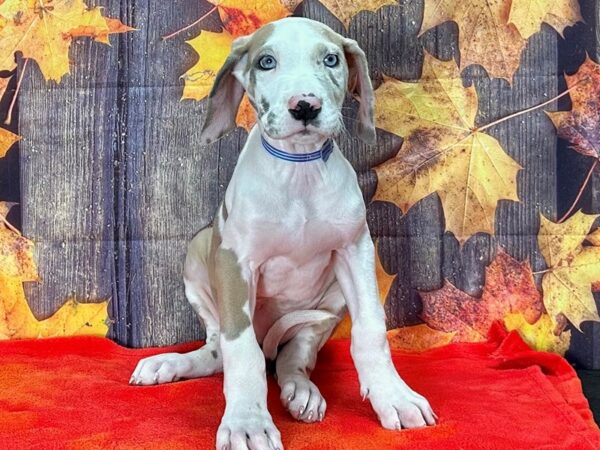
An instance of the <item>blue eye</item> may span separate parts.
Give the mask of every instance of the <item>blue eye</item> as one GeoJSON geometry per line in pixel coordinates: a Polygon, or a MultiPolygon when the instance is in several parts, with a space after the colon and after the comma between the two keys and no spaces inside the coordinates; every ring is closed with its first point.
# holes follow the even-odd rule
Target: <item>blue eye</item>
{"type": "Polygon", "coordinates": [[[271,70],[275,68],[277,64],[276,60],[273,56],[269,55],[263,55],[258,61],[258,67],[263,70],[271,70]]]}
{"type": "Polygon", "coordinates": [[[324,59],[323,61],[326,67],[333,67],[337,66],[339,62],[339,57],[335,54],[328,54],[324,59]]]}

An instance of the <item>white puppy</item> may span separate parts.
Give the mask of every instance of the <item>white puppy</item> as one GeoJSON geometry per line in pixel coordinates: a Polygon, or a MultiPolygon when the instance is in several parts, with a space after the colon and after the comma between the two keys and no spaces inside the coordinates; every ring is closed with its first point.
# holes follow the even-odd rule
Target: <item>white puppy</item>
{"type": "Polygon", "coordinates": [[[252,35],[236,39],[212,89],[202,139],[213,142],[234,127],[237,109],[245,91],[257,112],[258,122],[249,134],[212,227],[203,230],[192,240],[186,257],[184,279],[187,297],[206,327],[207,345],[188,354],[163,354],[141,360],[132,375],[131,383],[147,385],[209,375],[223,370],[226,407],[217,436],[217,449],[283,449],[280,436],[268,411],[265,357],[276,360],[276,373],[284,405],[296,419],[308,422],[323,420],[327,404],[308,376],[315,365],[317,353],[348,308],[352,322],[351,353],[358,373],[362,396],[369,399],[383,427],[390,429],[411,428],[434,424],[436,417],[426,399],[408,387],[393,367],[386,336],[384,311],[378,299],[374,248],[366,221],[366,211],[355,172],[331,138],[343,129],[341,110],[347,89],[360,101],[356,134],[368,143],[374,143],[373,96],[365,55],[354,40],[345,38],[320,23],[302,18],[288,18],[264,26],[252,35]]]}

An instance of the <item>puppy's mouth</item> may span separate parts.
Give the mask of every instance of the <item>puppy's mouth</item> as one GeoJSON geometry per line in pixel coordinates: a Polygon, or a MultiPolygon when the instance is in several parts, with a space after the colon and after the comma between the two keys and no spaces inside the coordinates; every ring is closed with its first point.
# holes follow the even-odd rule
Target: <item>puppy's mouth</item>
{"type": "Polygon", "coordinates": [[[271,133],[268,128],[263,131],[270,137],[274,139],[287,139],[296,136],[304,138],[317,135],[318,136],[326,137],[330,137],[330,133],[326,132],[322,129],[309,123],[305,125],[300,125],[291,130],[289,130],[284,133],[271,133]]]}

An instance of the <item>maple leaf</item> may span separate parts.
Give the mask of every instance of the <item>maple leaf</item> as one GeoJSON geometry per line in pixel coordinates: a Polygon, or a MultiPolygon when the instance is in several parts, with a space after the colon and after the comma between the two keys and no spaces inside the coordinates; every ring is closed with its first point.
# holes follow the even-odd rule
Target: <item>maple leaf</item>
{"type": "Polygon", "coordinates": [[[464,88],[454,61],[441,62],[426,54],[421,79],[416,83],[402,82],[388,77],[375,92],[377,107],[375,117],[377,127],[404,137],[404,141],[397,155],[375,168],[379,180],[374,199],[393,202],[401,208],[404,213],[425,196],[435,192],[439,195],[443,206],[447,230],[451,231],[461,243],[474,233],[481,232],[494,233],[495,212],[498,201],[504,199],[518,201],[516,182],[517,172],[522,168],[505,153],[496,139],[476,129],[474,124],[478,103],[475,87],[464,88]]]}
{"type": "Polygon", "coordinates": [[[334,15],[340,20],[346,29],[347,29],[353,16],[357,14],[358,12],[366,10],[373,12],[386,5],[397,5],[397,1],[393,0],[360,0],[356,1],[350,0],[320,0],[321,3],[334,15]]]}
{"type": "Polygon", "coordinates": [[[6,216],[14,203],[0,202],[0,274],[9,277],[15,277],[22,281],[34,281],[38,279],[36,266],[32,255],[33,249],[33,242],[22,236],[6,221],[6,216]]]}
{"type": "Polygon", "coordinates": [[[600,158],[600,66],[587,57],[585,61],[574,75],[565,75],[572,104],[572,110],[567,112],[547,112],[556,128],[559,136],[571,142],[571,148],[582,154],[596,158],[600,158]]]}
{"type": "Polygon", "coordinates": [[[549,315],[544,313],[534,324],[530,324],[520,313],[509,313],[504,319],[504,323],[508,331],[517,330],[522,338],[529,346],[538,351],[553,352],[564,356],[570,345],[571,331],[564,331],[557,337],[553,332],[555,327],[549,315]]]}
{"type": "Polygon", "coordinates": [[[523,38],[527,39],[532,35],[540,30],[542,22],[545,22],[557,30],[562,36],[565,27],[574,25],[577,22],[582,21],[578,0],[512,0],[509,14],[508,23],[513,24],[517,29],[523,38]]]}
{"type": "Polygon", "coordinates": [[[0,128],[0,158],[4,157],[8,151],[12,146],[16,142],[21,139],[21,137],[5,129],[0,128]]]}
{"type": "Polygon", "coordinates": [[[24,57],[36,60],[45,79],[58,81],[69,72],[69,62],[68,53],[73,38],[79,36],[90,36],[101,42],[106,42],[109,33],[128,31],[128,27],[123,28],[114,19],[110,24],[102,17],[100,8],[88,9],[82,0],[6,0],[0,4],[0,16],[3,20],[4,26],[0,28],[0,70],[11,70],[15,68],[14,53],[20,51],[24,57]]]}
{"type": "Polygon", "coordinates": [[[558,316],[562,314],[579,330],[581,322],[588,320],[600,321],[592,291],[592,285],[600,280],[600,247],[593,243],[597,243],[595,235],[588,239],[588,233],[594,221],[600,215],[588,215],[579,211],[562,223],[554,223],[542,216],[538,238],[539,247],[548,267],[542,278],[543,298],[544,304],[554,325],[561,329],[558,316]],[[594,245],[588,246],[582,245],[586,240],[594,245]]]}
{"type": "Polygon", "coordinates": [[[38,321],[31,311],[27,303],[22,285],[24,281],[36,281],[38,278],[36,266],[33,257],[33,242],[22,236],[6,220],[6,216],[12,204],[0,201],[0,260],[0,339],[31,338],[72,335],[77,334],[105,335],[108,329],[107,320],[107,302],[79,304],[75,299],[68,299],[64,305],[52,316],[42,321],[38,321]]]}
{"type": "MultiPolygon", "coordinates": [[[[387,273],[383,267],[379,258],[379,254],[376,243],[376,250],[375,254],[376,258],[376,276],[380,300],[381,304],[385,304],[386,299],[393,282],[395,276],[387,273]]],[[[351,322],[348,312],[334,330],[331,336],[332,339],[345,338],[349,338],[351,335],[351,322]]]]}
{"type": "Polygon", "coordinates": [[[456,333],[452,332],[448,333],[431,328],[425,324],[410,326],[395,329],[387,332],[387,336],[391,349],[396,350],[412,351],[419,352],[449,344],[456,333]]]}
{"type": "Polygon", "coordinates": [[[277,0],[252,0],[248,1],[232,0],[209,0],[217,9],[224,27],[232,36],[236,37],[250,34],[265,24],[288,16],[290,15],[300,1],[283,3],[277,0]]]}
{"type": "Polygon", "coordinates": [[[446,332],[456,332],[453,341],[468,342],[485,341],[492,322],[504,319],[508,313],[521,313],[530,324],[536,322],[542,313],[543,307],[540,294],[535,285],[529,262],[519,262],[499,248],[495,258],[486,269],[485,278],[485,285],[480,299],[471,296],[460,290],[446,280],[442,288],[435,291],[420,292],[423,302],[422,320],[434,329],[446,332]]]}
{"type": "Polygon", "coordinates": [[[80,335],[88,335],[105,336],[108,330],[107,319],[107,301],[96,303],[80,303],[73,299],[68,299],[54,315],[42,321],[38,321],[31,311],[26,301],[21,279],[14,277],[10,277],[0,274],[0,339],[17,339],[80,335]]]}
{"type": "Polygon", "coordinates": [[[203,30],[200,35],[186,42],[199,54],[199,61],[187,71],[182,77],[185,81],[183,92],[182,99],[188,99],[201,100],[209,94],[215,79],[216,75],[228,56],[233,38],[231,34],[225,30],[219,33],[215,33],[203,30]]]}
{"type": "Polygon", "coordinates": [[[460,66],[461,70],[471,64],[478,64],[483,66],[491,77],[497,77],[504,78],[510,82],[519,64],[520,56],[526,42],[514,25],[508,23],[511,0],[466,0],[462,1],[448,0],[425,0],[424,16],[419,36],[431,28],[448,21],[453,21],[457,23],[459,30],[460,66]]]}
{"type": "Polygon", "coordinates": [[[236,123],[239,127],[243,127],[248,133],[252,127],[256,122],[256,116],[255,111],[250,102],[246,94],[242,99],[241,103],[236,116],[236,123]]]}
{"type": "Polygon", "coordinates": [[[12,74],[7,77],[1,78],[0,79],[0,100],[1,100],[9,84],[11,79],[14,74],[14,71],[12,74]]]}

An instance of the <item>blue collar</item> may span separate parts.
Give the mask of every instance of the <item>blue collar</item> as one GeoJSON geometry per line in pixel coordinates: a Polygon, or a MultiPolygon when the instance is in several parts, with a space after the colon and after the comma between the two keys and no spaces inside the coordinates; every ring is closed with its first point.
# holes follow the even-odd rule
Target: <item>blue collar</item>
{"type": "Polygon", "coordinates": [[[293,162],[306,162],[321,159],[326,162],[333,151],[333,140],[328,138],[320,149],[309,153],[289,153],[274,147],[266,141],[264,137],[261,135],[262,144],[265,150],[272,155],[280,159],[293,162]]]}

